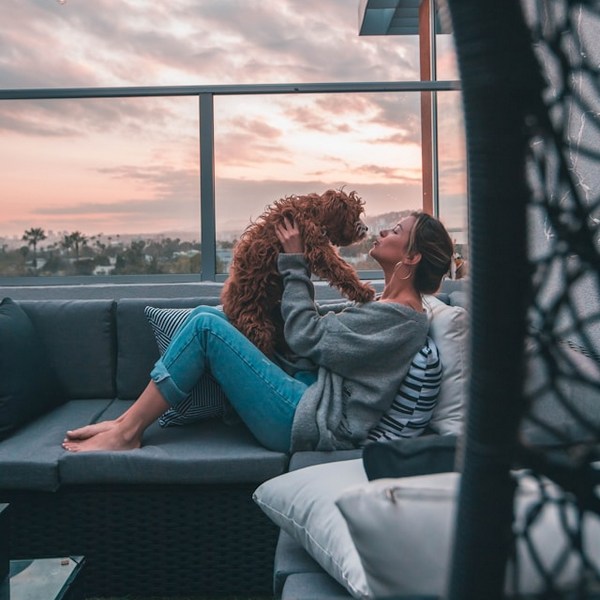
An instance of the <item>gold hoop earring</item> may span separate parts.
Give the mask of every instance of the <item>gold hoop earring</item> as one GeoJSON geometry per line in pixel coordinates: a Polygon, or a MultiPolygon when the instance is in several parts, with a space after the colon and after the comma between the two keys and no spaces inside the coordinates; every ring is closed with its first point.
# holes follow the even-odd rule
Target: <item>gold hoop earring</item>
{"type": "MultiPolygon", "coordinates": [[[[402,261],[398,261],[395,266],[393,271],[392,278],[396,275],[397,270],[402,266],[406,267],[408,270],[408,266],[407,268],[402,261]]],[[[409,268],[408,273],[405,277],[399,277],[400,280],[408,280],[412,275],[412,270],[411,272],[409,268]]]]}

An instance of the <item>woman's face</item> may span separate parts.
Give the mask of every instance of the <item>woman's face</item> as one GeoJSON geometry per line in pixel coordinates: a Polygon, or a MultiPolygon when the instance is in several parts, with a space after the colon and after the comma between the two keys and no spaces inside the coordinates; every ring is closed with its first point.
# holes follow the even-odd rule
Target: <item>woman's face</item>
{"type": "Polygon", "coordinates": [[[379,237],[374,243],[369,253],[372,258],[375,259],[383,268],[387,265],[394,266],[405,257],[409,245],[410,233],[416,221],[416,217],[412,216],[408,216],[400,220],[394,228],[380,231],[379,237]]]}

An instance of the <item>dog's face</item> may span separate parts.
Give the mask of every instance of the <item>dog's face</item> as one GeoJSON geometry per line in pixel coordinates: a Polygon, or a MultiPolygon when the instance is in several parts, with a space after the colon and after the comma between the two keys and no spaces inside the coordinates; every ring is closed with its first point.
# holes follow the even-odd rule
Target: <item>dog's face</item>
{"type": "Polygon", "coordinates": [[[361,240],[366,236],[368,228],[361,218],[364,212],[364,202],[353,191],[348,194],[342,191],[329,190],[321,196],[322,202],[320,219],[325,233],[334,246],[346,246],[361,240]]]}

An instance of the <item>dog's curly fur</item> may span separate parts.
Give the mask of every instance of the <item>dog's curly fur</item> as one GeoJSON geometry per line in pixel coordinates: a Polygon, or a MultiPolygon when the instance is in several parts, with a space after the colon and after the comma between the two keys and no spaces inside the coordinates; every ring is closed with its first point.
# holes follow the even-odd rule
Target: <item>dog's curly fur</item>
{"type": "Polygon", "coordinates": [[[304,241],[306,258],[312,273],[326,280],[350,300],[365,302],[373,299],[374,291],[372,287],[360,281],[354,269],[340,258],[334,246],[347,246],[365,237],[367,228],[361,219],[365,203],[353,192],[347,193],[335,190],[329,190],[322,194],[294,195],[283,198],[275,202],[254,222],[247,227],[236,244],[228,278],[224,285],[221,296],[224,311],[231,323],[268,356],[272,356],[275,350],[282,352],[286,349],[280,305],[283,288],[282,280],[277,269],[277,257],[282,248],[275,231],[275,226],[286,218],[291,219],[298,225],[304,241]]]}

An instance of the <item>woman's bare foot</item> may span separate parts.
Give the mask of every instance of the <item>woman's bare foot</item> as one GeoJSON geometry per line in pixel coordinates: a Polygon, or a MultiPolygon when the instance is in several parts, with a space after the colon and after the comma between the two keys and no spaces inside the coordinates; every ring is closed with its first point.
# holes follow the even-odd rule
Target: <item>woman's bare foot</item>
{"type": "Polygon", "coordinates": [[[155,383],[151,380],[138,399],[121,415],[115,420],[102,422],[67,431],[66,436],[62,443],[62,447],[67,451],[74,452],[112,450],[132,450],[140,447],[143,433],[147,427],[157,419],[170,405],[163,397],[155,383]]]}
{"type": "Polygon", "coordinates": [[[63,441],[62,446],[66,451],[74,452],[120,450],[131,450],[141,447],[141,439],[139,436],[128,434],[127,430],[119,420],[114,421],[107,421],[73,430],[67,432],[67,436],[63,441]]]}
{"type": "Polygon", "coordinates": [[[115,421],[104,421],[99,423],[93,424],[76,429],[67,431],[65,441],[83,440],[94,436],[101,432],[109,430],[115,425],[115,421]]]}

